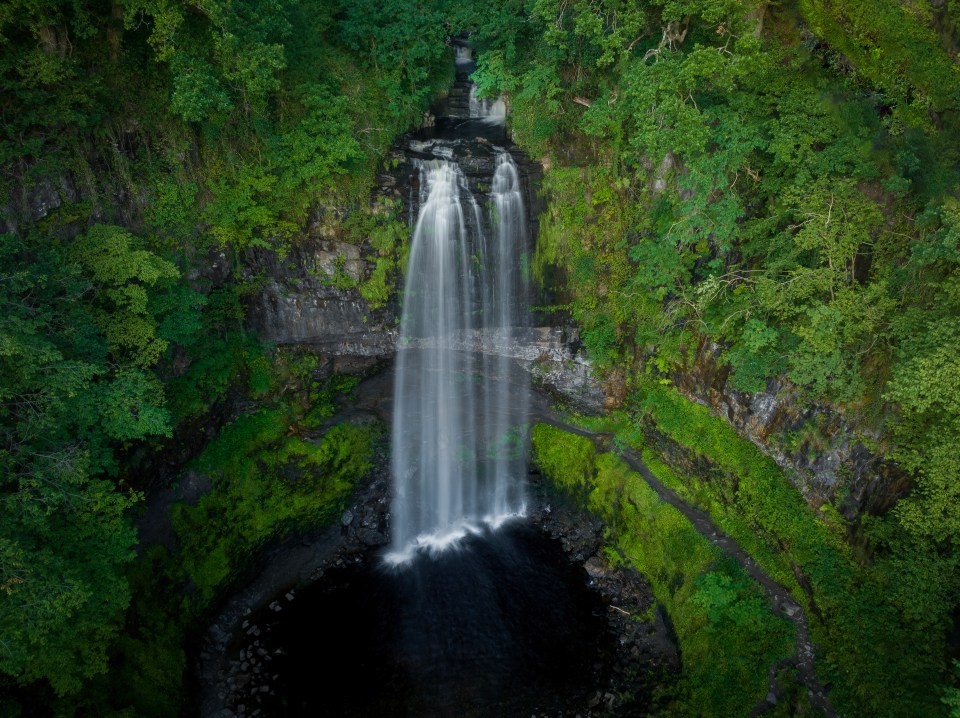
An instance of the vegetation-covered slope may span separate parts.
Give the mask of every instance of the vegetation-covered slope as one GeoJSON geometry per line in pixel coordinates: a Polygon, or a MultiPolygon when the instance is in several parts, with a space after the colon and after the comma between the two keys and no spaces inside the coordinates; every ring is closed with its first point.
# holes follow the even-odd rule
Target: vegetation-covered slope
{"type": "MultiPolygon", "coordinates": [[[[804,402],[829,402],[871,434],[861,438],[910,473],[915,485],[887,516],[863,518],[858,557],[867,570],[841,595],[864,621],[864,660],[850,659],[835,680],[849,683],[842,707],[854,715],[914,714],[947,709],[939,700],[950,671],[945,639],[957,600],[960,505],[960,405],[956,404],[960,263],[960,165],[960,66],[957,59],[957,10],[951,2],[743,2],[730,0],[566,1],[495,2],[477,16],[482,86],[510,93],[514,136],[551,167],[544,182],[550,209],[543,219],[537,262],[543,274],[562,272],[566,296],[590,352],[604,367],[627,377],[628,387],[660,382],[696,362],[698,346],[719,345],[735,388],[756,393],[777,376],[792,382],[804,402]],[[921,670],[931,683],[924,689],[884,678],[891,659],[881,634],[865,630],[871,620],[912,627],[917,649],[940,667],[921,670]]],[[[738,475],[731,474],[736,513],[780,552],[803,565],[788,535],[760,521],[766,499],[737,493],[738,475]]]]}
{"type": "MultiPolygon", "coordinates": [[[[0,4],[0,314],[0,690],[27,685],[35,705],[47,691],[63,697],[59,709],[81,706],[84,686],[130,648],[130,637],[117,638],[131,594],[125,574],[136,540],[129,512],[155,480],[156,459],[175,431],[181,440],[203,426],[202,418],[234,389],[272,402],[271,365],[256,340],[245,332],[243,296],[249,287],[214,270],[212,264],[236,265],[250,247],[282,251],[303,232],[311,217],[366,208],[374,172],[393,137],[419,121],[430,97],[447,84],[454,66],[439,5],[419,4],[420,22],[412,23],[407,3],[294,0],[187,2],[13,0],[0,4]]],[[[271,410],[271,461],[319,467],[340,447],[362,445],[341,432],[320,447],[296,446],[283,438],[298,414],[281,404],[271,410]]],[[[178,675],[168,669],[163,634],[184,617],[174,610],[153,616],[156,630],[144,625],[140,658],[147,673],[122,681],[165,683],[176,710],[178,675]],[[152,639],[155,665],[141,652],[152,639]]],[[[288,506],[260,505],[244,520],[263,524],[240,529],[248,548],[319,501],[270,485],[271,497],[288,496],[288,506]]],[[[209,537],[189,536],[220,559],[216,582],[203,566],[195,567],[205,600],[234,565],[234,547],[223,548],[211,521],[209,537]]],[[[110,696],[114,709],[124,708],[122,690],[110,696]]],[[[179,521],[196,523],[195,512],[184,511],[179,521]]],[[[234,465],[227,480],[244,482],[234,465]]],[[[157,586],[140,580],[139,589],[149,593],[157,586]]],[[[101,716],[106,704],[85,708],[101,716]]],[[[217,503],[216,492],[198,511],[217,503]]],[[[132,701],[139,715],[150,708],[132,701]]],[[[133,579],[150,576],[141,566],[133,579]]]]}
{"type": "MultiPolygon", "coordinates": [[[[337,463],[342,447],[368,452],[369,437],[335,433],[320,449],[286,436],[308,414],[270,381],[289,369],[283,356],[271,364],[245,328],[243,299],[251,283],[214,277],[211,264],[238,265],[252,248],[283,252],[311,222],[333,216],[345,232],[370,233],[377,220],[362,216],[375,168],[395,136],[418,122],[428,102],[452,78],[448,34],[472,28],[483,88],[508,92],[514,136],[549,167],[537,265],[544,274],[560,269],[566,300],[600,366],[629,376],[635,414],[722,466],[730,454],[676,428],[706,420],[655,383],[693,363],[704,341],[720,345],[736,388],[757,392],[774,376],[787,377],[808,401],[830,402],[871,432],[876,450],[899,462],[916,484],[888,515],[863,520],[856,549],[842,548],[844,583],[823,587],[841,615],[865,621],[863,653],[831,663],[849,714],[909,714],[960,708],[960,694],[951,688],[947,630],[956,611],[960,482],[960,378],[959,4],[951,0],[492,0],[488,2],[295,0],[190,2],[182,0],[7,0],[0,9],[0,418],[0,688],[68,711],[176,712],[147,689],[183,672],[180,636],[167,630],[201,605],[159,613],[147,594],[164,581],[174,596],[189,581],[209,601],[236,567],[248,543],[265,541],[264,516],[292,526],[300,510],[330,511],[304,496],[240,505],[236,533],[198,536],[246,490],[252,461],[266,462],[265,482],[282,479],[291,464],[330,472],[333,502],[365,461],[337,463]],[[243,416],[223,438],[247,437],[225,481],[198,506],[178,512],[178,525],[192,535],[172,576],[169,557],[144,556],[127,576],[136,540],[129,513],[153,480],[146,471],[174,434],[183,437],[234,390],[272,405],[263,413],[243,416]],[[912,635],[922,662],[900,675],[889,647],[912,635]],[[130,690],[110,692],[111,678],[130,690]]],[[[797,506],[776,531],[782,505],[739,494],[729,507],[703,487],[693,489],[771,550],[782,568],[824,567],[817,543],[798,545],[825,530],[797,506]]],[[[823,625],[857,636],[856,621],[841,626],[828,614],[823,625]]],[[[198,461],[220,474],[215,445],[198,461]]],[[[380,274],[373,295],[382,302],[390,281],[380,274]]]]}

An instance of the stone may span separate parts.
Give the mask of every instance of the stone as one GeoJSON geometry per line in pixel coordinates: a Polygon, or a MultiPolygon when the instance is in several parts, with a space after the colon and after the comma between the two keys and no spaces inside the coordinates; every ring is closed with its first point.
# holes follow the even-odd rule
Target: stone
{"type": "Polygon", "coordinates": [[[607,575],[607,564],[603,559],[597,556],[591,556],[584,564],[584,568],[591,577],[597,577],[607,575]]]}
{"type": "Polygon", "coordinates": [[[393,317],[385,310],[371,311],[357,289],[331,286],[321,279],[308,276],[298,280],[271,278],[264,285],[259,297],[254,300],[250,308],[250,321],[263,338],[282,344],[306,344],[334,354],[373,357],[385,357],[393,354],[397,337],[393,317]]]}
{"type": "MultiPolygon", "coordinates": [[[[374,529],[362,529],[357,532],[357,539],[364,545],[370,547],[382,546],[388,543],[389,539],[386,535],[374,529]]],[[[341,561],[338,565],[342,565],[341,561]]]]}

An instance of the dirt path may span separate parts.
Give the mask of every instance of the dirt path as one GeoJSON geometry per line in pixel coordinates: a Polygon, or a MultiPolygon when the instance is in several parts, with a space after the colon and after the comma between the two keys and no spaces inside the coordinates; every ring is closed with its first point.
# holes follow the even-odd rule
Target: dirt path
{"type": "MultiPolygon", "coordinates": [[[[837,714],[826,695],[826,691],[817,679],[815,669],[815,652],[804,610],[794,599],[788,590],[773,579],[732,539],[719,529],[706,512],[690,505],[658,480],[644,463],[640,452],[628,449],[620,453],[630,468],[639,474],[662,500],[680,511],[704,537],[738,562],[751,577],[760,584],[770,600],[774,614],[785,618],[793,623],[796,631],[795,655],[772,665],[768,671],[769,690],[767,696],[754,707],[751,716],[758,716],[772,708],[780,700],[781,690],[777,677],[778,670],[790,666],[796,668],[799,682],[807,688],[810,703],[830,718],[837,718],[837,714]]],[[[538,407],[534,419],[597,442],[612,443],[612,434],[593,432],[565,423],[548,410],[538,407]]]]}

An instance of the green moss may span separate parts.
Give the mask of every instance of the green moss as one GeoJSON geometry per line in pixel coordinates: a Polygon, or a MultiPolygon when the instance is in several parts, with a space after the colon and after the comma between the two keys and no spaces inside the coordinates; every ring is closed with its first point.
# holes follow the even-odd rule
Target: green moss
{"type": "Polygon", "coordinates": [[[378,257],[376,261],[376,265],[369,278],[360,285],[360,294],[367,302],[371,309],[376,309],[385,305],[390,298],[393,288],[390,281],[391,275],[396,268],[395,262],[388,258],[378,257]]]}
{"type": "Polygon", "coordinates": [[[372,310],[385,306],[392,298],[397,289],[397,280],[406,264],[409,245],[407,241],[409,232],[408,226],[391,215],[391,219],[372,218],[376,223],[366,228],[368,233],[370,246],[376,253],[367,259],[375,261],[375,267],[368,279],[360,284],[359,291],[372,310]]]}
{"type": "Polygon", "coordinates": [[[311,383],[309,394],[310,408],[300,422],[302,426],[309,429],[316,428],[325,420],[333,416],[336,410],[336,397],[343,395],[348,395],[356,386],[359,382],[359,378],[352,376],[334,375],[329,378],[311,383]]]}
{"type": "MultiPolygon", "coordinates": [[[[647,447],[643,459],[660,480],[690,502],[708,511],[715,522],[741,545],[770,575],[787,587],[806,608],[814,637],[822,651],[817,664],[824,683],[831,686],[831,697],[839,709],[852,715],[914,716],[943,714],[932,686],[940,681],[943,642],[937,631],[924,631],[925,621],[936,621],[936,609],[921,621],[909,614],[911,604],[928,605],[922,594],[933,590],[932,584],[924,588],[903,565],[892,559],[863,564],[857,561],[843,534],[844,528],[836,511],[829,506],[819,513],[810,508],[772,460],[704,407],[689,401],[673,389],[648,382],[636,393],[633,406],[640,418],[721,470],[719,477],[678,475],[647,447]]],[[[636,444],[636,432],[626,440],[636,444]]]]}
{"type": "Polygon", "coordinates": [[[590,440],[540,423],[533,430],[533,447],[544,475],[563,489],[580,494],[587,492],[587,506],[607,521],[611,535],[610,557],[627,561],[648,577],[656,597],[669,614],[678,638],[683,670],[679,694],[670,709],[670,715],[711,716],[746,715],[767,692],[766,671],[773,662],[791,653],[792,629],[789,623],[774,616],[761,588],[746,575],[739,565],[707,541],[679,511],[662,501],[643,479],[612,453],[598,454],[590,440]]]}
{"type": "Polygon", "coordinates": [[[283,409],[261,411],[240,418],[226,427],[197,460],[195,467],[213,478],[213,489],[193,506],[177,505],[173,517],[181,547],[181,558],[185,572],[197,587],[204,603],[210,600],[225,583],[247,565],[252,554],[267,541],[283,537],[298,528],[321,524],[340,511],[349,493],[370,468],[376,430],[349,424],[338,424],[317,441],[286,435],[291,423],[289,413],[283,409]]]}
{"type": "Polygon", "coordinates": [[[249,392],[252,399],[259,399],[266,395],[272,388],[273,378],[272,366],[267,357],[259,353],[247,362],[247,367],[249,372],[248,381],[249,392]]]}
{"type": "Polygon", "coordinates": [[[596,450],[593,442],[587,438],[571,434],[555,427],[543,424],[536,424],[532,434],[532,444],[539,464],[543,472],[559,485],[568,490],[580,489],[586,487],[594,475],[596,450]]]}

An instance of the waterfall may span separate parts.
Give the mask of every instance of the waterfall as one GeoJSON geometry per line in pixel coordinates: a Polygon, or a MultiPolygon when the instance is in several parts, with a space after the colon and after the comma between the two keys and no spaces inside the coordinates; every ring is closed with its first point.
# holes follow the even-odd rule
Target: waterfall
{"type": "MultiPolygon", "coordinates": [[[[524,245],[526,221],[517,167],[507,152],[497,156],[491,191],[491,232],[486,239],[483,262],[489,281],[484,284],[486,295],[484,303],[484,335],[504,347],[514,340],[514,329],[523,322],[524,305],[518,301],[517,292],[524,286],[520,265],[520,250],[524,245]]],[[[512,361],[501,353],[484,353],[485,375],[504,379],[487,387],[484,406],[485,436],[498,438],[500,444],[491,450],[493,510],[496,515],[507,515],[523,499],[515,494],[517,483],[514,479],[523,468],[516,456],[520,448],[510,443],[517,440],[502,430],[518,417],[526,417],[528,396],[525,392],[517,392],[508,380],[512,361]]]]}
{"type": "Polygon", "coordinates": [[[459,65],[473,64],[472,50],[469,46],[461,45],[454,46],[455,54],[455,63],[459,65]]]}
{"type": "Polygon", "coordinates": [[[387,561],[401,564],[422,550],[439,550],[486,526],[496,528],[503,520],[524,512],[526,387],[507,358],[497,354],[496,345],[511,341],[516,327],[524,322],[525,302],[519,257],[524,248],[526,223],[517,167],[508,153],[498,154],[485,214],[461,169],[452,159],[418,160],[420,177],[420,210],[413,233],[407,271],[395,375],[392,467],[395,485],[392,513],[393,546],[387,561]],[[476,353],[478,335],[481,351],[476,353]]]}
{"type": "Polygon", "coordinates": [[[479,98],[476,86],[472,85],[470,90],[469,99],[469,117],[480,119],[490,124],[503,124],[506,119],[506,104],[502,97],[494,99],[485,98],[483,99],[479,98]]]}

